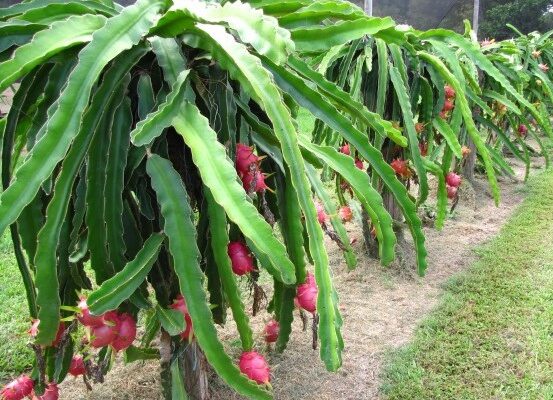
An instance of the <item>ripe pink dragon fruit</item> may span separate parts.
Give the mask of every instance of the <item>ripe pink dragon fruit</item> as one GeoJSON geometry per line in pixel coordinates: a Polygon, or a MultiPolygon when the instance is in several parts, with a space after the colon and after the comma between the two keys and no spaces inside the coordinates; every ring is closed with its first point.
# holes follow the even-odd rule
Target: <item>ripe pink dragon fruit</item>
{"type": "Polygon", "coordinates": [[[250,166],[254,164],[258,165],[260,160],[258,156],[253,153],[253,148],[240,143],[238,143],[236,150],[236,168],[240,174],[246,174],[250,172],[250,166]]]}
{"type": "Polygon", "coordinates": [[[59,398],[59,389],[56,383],[50,382],[47,386],[43,394],[39,396],[35,394],[32,399],[35,400],[58,400],[59,398]]]}
{"type": "Polygon", "coordinates": [[[265,341],[268,343],[273,343],[277,341],[280,329],[280,327],[279,322],[274,319],[273,319],[267,323],[264,329],[264,333],[265,341]]]}
{"type": "Polygon", "coordinates": [[[104,316],[104,323],[100,326],[90,328],[92,337],[91,345],[96,348],[104,347],[112,343],[117,336],[118,332],[118,328],[119,316],[116,311],[108,311],[104,316]]]}
{"type": "Polygon", "coordinates": [[[450,199],[455,199],[457,195],[458,191],[458,188],[456,187],[451,186],[447,186],[447,197],[450,199]]]}
{"type": "Polygon", "coordinates": [[[391,167],[392,167],[396,174],[403,178],[408,178],[411,176],[411,172],[408,166],[408,164],[406,160],[398,159],[396,159],[390,163],[391,167]]]}
{"type": "Polygon", "coordinates": [[[444,103],[444,105],[442,111],[446,112],[450,111],[454,109],[454,103],[450,100],[446,100],[444,103]]]}
{"type": "Polygon", "coordinates": [[[446,182],[449,186],[457,188],[460,186],[462,179],[460,176],[453,172],[449,172],[446,176],[446,182]]]}
{"type": "Polygon", "coordinates": [[[316,311],[316,307],[318,291],[314,276],[312,274],[308,273],[305,283],[301,284],[297,287],[296,296],[299,306],[309,312],[313,313],[316,311]]]}
{"type": "Polygon", "coordinates": [[[344,154],[346,155],[350,155],[350,147],[348,143],[347,143],[342,146],[341,146],[339,151],[344,154]]]}
{"type": "Polygon", "coordinates": [[[85,297],[81,297],[79,302],[77,306],[81,311],[77,314],[77,319],[85,326],[92,327],[99,326],[103,325],[103,315],[95,316],[91,314],[88,308],[86,299],[85,297]]]}
{"type": "Polygon", "coordinates": [[[247,193],[256,192],[261,192],[269,188],[268,187],[265,182],[265,176],[260,170],[252,172],[248,172],[242,175],[241,178],[244,188],[247,193]]]}
{"type": "Polygon", "coordinates": [[[86,370],[84,362],[83,357],[78,355],[76,355],[72,358],[68,372],[75,377],[85,374],[86,370]]]}
{"type": "Polygon", "coordinates": [[[328,217],[328,216],[325,211],[323,205],[317,202],[315,204],[316,208],[318,221],[320,224],[324,224],[327,221],[328,217]]]}
{"type": "Polygon", "coordinates": [[[355,166],[359,169],[363,170],[364,169],[364,165],[362,160],[357,158],[356,160],[355,158],[355,166]]]}
{"type": "Polygon", "coordinates": [[[338,213],[343,222],[348,222],[352,220],[353,216],[353,214],[351,208],[348,206],[343,206],[339,209],[338,213]]]}
{"type": "Polygon", "coordinates": [[[227,252],[231,260],[233,272],[239,276],[244,275],[254,270],[253,259],[249,250],[245,244],[241,242],[230,242],[228,246],[227,252]]]}
{"type": "Polygon", "coordinates": [[[137,329],[136,323],[133,317],[130,314],[124,313],[119,315],[117,320],[115,329],[117,333],[111,344],[115,351],[123,350],[129,347],[134,341],[136,337],[137,329]]]}
{"type": "Polygon", "coordinates": [[[0,390],[0,399],[5,400],[20,400],[30,395],[34,387],[34,383],[32,379],[26,375],[22,375],[10,382],[0,390]]]}
{"type": "Polygon", "coordinates": [[[456,94],[455,90],[451,87],[451,86],[448,85],[444,86],[445,97],[448,99],[451,99],[455,98],[456,94]]]}
{"type": "Polygon", "coordinates": [[[180,335],[183,340],[191,340],[193,336],[193,330],[192,321],[184,298],[180,293],[170,306],[173,309],[180,311],[183,315],[185,319],[186,327],[184,331],[180,335]]]}
{"type": "Polygon", "coordinates": [[[260,384],[266,384],[270,382],[270,370],[268,364],[262,355],[254,351],[244,351],[240,357],[239,364],[240,371],[244,374],[250,379],[260,384]]]}

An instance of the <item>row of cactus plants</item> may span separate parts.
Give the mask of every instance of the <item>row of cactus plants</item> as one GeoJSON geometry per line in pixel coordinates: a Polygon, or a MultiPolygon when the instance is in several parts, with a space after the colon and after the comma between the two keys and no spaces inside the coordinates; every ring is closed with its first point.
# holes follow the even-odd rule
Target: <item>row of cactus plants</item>
{"type": "Polygon", "coordinates": [[[457,173],[470,138],[488,176],[494,197],[499,201],[496,173],[510,173],[502,152],[504,146],[528,163],[529,146],[523,139],[528,131],[541,143],[537,128],[552,135],[547,112],[553,90],[544,64],[551,62],[550,37],[522,36],[515,40],[481,46],[470,37],[443,30],[423,32],[397,25],[389,18],[370,18],[352,4],[340,1],[274,0],[224,2],[143,0],[124,8],[108,0],[31,0],[0,10],[0,92],[19,81],[10,112],[1,119],[3,192],[0,196],[0,233],[9,228],[28,299],[36,359],[30,377],[20,377],[1,391],[4,399],[20,399],[30,394],[40,399],[56,399],[66,374],[83,375],[86,380],[101,381],[121,351],[127,360],[160,359],[165,398],[202,397],[186,383],[185,359],[191,347],[198,347],[215,372],[237,392],[254,399],[271,398],[269,365],[257,350],[238,279],[248,279],[254,291],[254,314],[260,311],[258,277],[262,268],[273,278],[274,294],[267,308],[272,317],[264,336],[280,352],[287,347],[296,307],[314,314],[321,357],[328,370],[336,371],[342,363],[341,318],[324,242],[325,232],[340,245],[349,268],[357,262],[342,222],[352,218],[340,188],[336,207],[321,178],[332,176],[361,203],[375,237],[382,265],[389,265],[396,256],[395,216],[384,204],[383,195],[394,199],[414,238],[418,270],[423,275],[427,265],[419,207],[428,197],[427,173],[439,178],[437,226],[443,226],[448,197],[453,197],[460,182],[457,173]],[[225,324],[230,309],[243,352],[239,360],[231,359],[218,337],[216,324],[225,324]],[[297,131],[297,117],[301,106],[317,119],[312,135],[297,131]],[[409,182],[414,180],[420,189],[416,198],[409,193],[409,182]],[[142,338],[136,340],[139,316],[144,322],[142,338]],[[481,134],[483,126],[490,130],[487,139],[481,134]]]}

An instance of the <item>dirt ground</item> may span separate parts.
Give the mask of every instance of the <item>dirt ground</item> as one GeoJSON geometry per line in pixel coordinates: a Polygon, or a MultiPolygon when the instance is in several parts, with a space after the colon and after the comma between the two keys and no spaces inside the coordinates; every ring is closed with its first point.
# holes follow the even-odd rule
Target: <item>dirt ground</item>
{"type": "MultiPolygon", "coordinates": [[[[329,255],[337,291],[340,297],[340,307],[344,321],[343,332],[345,347],[343,354],[343,367],[336,373],[326,372],[317,352],[311,349],[311,331],[302,332],[300,318],[296,319],[288,349],[282,356],[269,352],[268,359],[272,368],[272,383],[276,400],[328,400],[332,399],[359,400],[379,398],[379,378],[386,353],[408,343],[421,320],[437,305],[444,282],[471,264],[475,258],[473,249],[491,238],[522,200],[524,183],[502,178],[500,183],[502,191],[502,203],[497,209],[486,190],[486,183],[482,180],[477,181],[476,190],[464,183],[461,190],[461,201],[453,217],[441,232],[426,227],[429,268],[426,277],[420,279],[411,271],[398,266],[384,269],[374,260],[364,256],[361,230],[355,222],[347,225],[350,236],[357,239],[355,249],[359,257],[359,267],[349,274],[337,247],[333,242],[328,243],[329,255]]],[[[125,366],[119,361],[103,385],[95,385],[94,390],[87,394],[83,382],[72,383],[70,379],[62,384],[61,399],[92,399],[96,400],[119,399],[161,399],[158,367],[156,362],[130,364],[125,366]]],[[[213,399],[222,400],[242,399],[213,376],[213,399]]],[[[237,342],[234,324],[230,320],[220,332],[221,339],[227,343],[237,342]]],[[[251,321],[256,331],[260,332],[268,315],[263,313],[251,321]]],[[[522,164],[512,161],[518,177],[523,178],[522,164]]],[[[237,357],[240,349],[229,344],[228,351],[237,357]]],[[[533,168],[543,168],[538,160],[533,168]]],[[[264,348],[259,338],[259,348],[264,348]]]]}

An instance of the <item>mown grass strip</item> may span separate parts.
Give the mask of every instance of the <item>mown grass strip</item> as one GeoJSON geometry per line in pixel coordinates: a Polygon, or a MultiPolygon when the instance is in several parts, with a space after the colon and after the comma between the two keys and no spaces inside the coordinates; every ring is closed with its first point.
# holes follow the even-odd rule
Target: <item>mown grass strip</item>
{"type": "Polygon", "coordinates": [[[385,399],[553,399],[553,393],[553,253],[553,170],[534,177],[528,187],[530,195],[510,219],[496,239],[477,251],[482,258],[465,273],[450,279],[442,303],[419,327],[411,344],[391,354],[383,375],[382,391],[385,399]]]}

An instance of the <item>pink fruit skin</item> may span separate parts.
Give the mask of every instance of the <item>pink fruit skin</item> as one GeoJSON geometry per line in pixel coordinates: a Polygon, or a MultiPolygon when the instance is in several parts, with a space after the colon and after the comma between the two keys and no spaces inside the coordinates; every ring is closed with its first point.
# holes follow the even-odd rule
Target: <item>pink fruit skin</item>
{"type": "Polygon", "coordinates": [[[362,160],[358,159],[356,159],[355,162],[355,166],[359,169],[363,170],[364,167],[363,162],[362,160]]]}
{"type": "Polygon", "coordinates": [[[277,341],[280,329],[279,322],[273,319],[274,320],[269,321],[265,327],[264,329],[265,341],[268,343],[273,343],[277,341]]]}
{"type": "Polygon", "coordinates": [[[445,93],[445,97],[449,99],[453,98],[457,95],[456,94],[455,90],[451,87],[447,85],[444,88],[445,93]]]}
{"type": "Polygon", "coordinates": [[[117,334],[116,338],[112,341],[111,345],[116,351],[120,351],[125,349],[129,347],[134,341],[136,337],[137,329],[136,323],[134,319],[130,314],[124,313],[119,316],[116,327],[117,334]]]}
{"type": "Polygon", "coordinates": [[[245,244],[241,242],[232,242],[229,243],[227,252],[231,260],[233,272],[239,276],[244,275],[254,270],[253,259],[250,254],[249,250],[245,244]]]}
{"type": "Polygon", "coordinates": [[[458,188],[456,187],[451,186],[447,186],[447,196],[449,199],[453,199],[457,196],[458,188]]]}
{"type": "Polygon", "coordinates": [[[346,144],[341,147],[340,148],[340,152],[346,155],[350,155],[350,149],[349,144],[346,144]]]}
{"type": "Polygon", "coordinates": [[[104,319],[104,324],[100,326],[91,328],[91,332],[93,339],[91,342],[91,345],[96,348],[104,347],[112,343],[112,342],[117,336],[117,330],[119,317],[116,311],[110,311],[105,314],[104,319]]]}
{"type": "Polygon", "coordinates": [[[442,111],[446,111],[444,112],[450,111],[454,109],[454,103],[452,101],[448,100],[446,100],[443,107],[442,111]]]}
{"type": "Polygon", "coordinates": [[[86,371],[84,363],[82,356],[73,356],[68,372],[72,375],[76,377],[80,375],[84,375],[86,371]]]}
{"type": "Polygon", "coordinates": [[[189,313],[187,307],[185,300],[181,294],[179,294],[172,304],[169,306],[173,309],[180,311],[184,315],[185,319],[186,327],[184,331],[180,335],[183,340],[190,340],[193,336],[193,330],[191,318],[189,313]]]}
{"type": "Polygon", "coordinates": [[[306,279],[306,282],[302,284],[297,287],[296,296],[299,306],[309,312],[314,313],[316,310],[316,306],[318,291],[315,280],[314,276],[309,272],[306,279]]]}
{"type": "Polygon", "coordinates": [[[80,301],[78,304],[78,308],[81,310],[80,313],[77,313],[77,318],[84,326],[93,327],[98,327],[103,325],[103,315],[98,316],[94,316],[90,314],[85,297],[81,297],[80,301]]]}
{"type": "Polygon", "coordinates": [[[25,397],[30,395],[34,387],[34,383],[32,379],[25,375],[21,375],[21,376],[12,381],[5,386],[0,392],[0,399],[5,400],[20,400],[25,397]]]}
{"type": "Polygon", "coordinates": [[[239,365],[240,371],[244,374],[250,379],[260,384],[267,384],[270,380],[270,370],[268,365],[266,361],[263,356],[258,353],[254,351],[247,351],[242,353],[239,361],[239,365]]]}
{"type": "Polygon", "coordinates": [[[40,396],[33,395],[33,400],[58,400],[59,398],[59,389],[56,383],[49,383],[45,390],[44,394],[40,396]]]}
{"type": "Polygon", "coordinates": [[[449,172],[446,176],[446,182],[449,186],[457,188],[460,186],[462,179],[460,176],[453,172],[449,172]]]}
{"type": "Polygon", "coordinates": [[[241,180],[242,178],[243,187],[247,193],[254,192],[261,192],[267,189],[268,187],[265,182],[265,177],[262,172],[258,171],[252,172],[248,172],[242,175],[241,180]]]}
{"type": "Polygon", "coordinates": [[[323,207],[320,203],[317,203],[315,204],[316,208],[318,221],[320,224],[324,224],[328,218],[328,216],[325,211],[323,207]]]}
{"type": "Polygon", "coordinates": [[[348,222],[352,220],[353,216],[351,208],[348,206],[342,206],[339,210],[339,214],[343,222],[348,222]]]}
{"type": "Polygon", "coordinates": [[[402,177],[408,177],[410,174],[407,161],[400,159],[396,159],[391,162],[391,166],[394,170],[396,174],[402,177]]]}
{"type": "Polygon", "coordinates": [[[253,149],[250,147],[240,143],[238,143],[236,153],[236,167],[238,171],[242,174],[247,174],[250,170],[250,165],[259,163],[259,158],[253,153],[253,149]]]}

